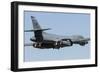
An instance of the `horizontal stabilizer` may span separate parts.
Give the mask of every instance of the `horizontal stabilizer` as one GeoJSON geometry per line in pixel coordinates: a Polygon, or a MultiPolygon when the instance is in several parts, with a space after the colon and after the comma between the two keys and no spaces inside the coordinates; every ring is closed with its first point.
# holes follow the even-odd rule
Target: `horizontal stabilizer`
{"type": "Polygon", "coordinates": [[[46,28],[48,29],[43,29],[31,30],[26,30],[23,32],[29,32],[40,31],[50,30],[50,28],[46,28]]]}

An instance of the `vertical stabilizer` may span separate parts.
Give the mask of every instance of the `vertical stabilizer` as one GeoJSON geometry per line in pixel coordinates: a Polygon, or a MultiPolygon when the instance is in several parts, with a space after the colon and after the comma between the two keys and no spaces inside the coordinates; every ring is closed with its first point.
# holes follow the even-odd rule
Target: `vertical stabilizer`
{"type": "Polygon", "coordinates": [[[34,16],[31,16],[33,27],[34,30],[41,30],[41,27],[38,22],[35,18],[34,16]]]}
{"type": "Polygon", "coordinates": [[[35,37],[37,42],[39,42],[43,41],[42,31],[40,26],[38,22],[35,18],[36,17],[31,16],[33,26],[35,37]]]}

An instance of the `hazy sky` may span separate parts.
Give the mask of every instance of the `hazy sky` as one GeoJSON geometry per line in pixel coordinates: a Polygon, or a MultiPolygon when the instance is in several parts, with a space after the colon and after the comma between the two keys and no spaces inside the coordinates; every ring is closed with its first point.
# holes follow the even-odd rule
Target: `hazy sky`
{"type": "MultiPolygon", "coordinates": [[[[90,36],[90,16],[89,14],[73,13],[59,13],[43,12],[36,12],[28,11],[24,11],[24,30],[28,30],[33,29],[32,26],[31,16],[37,17],[36,18],[38,22],[42,28],[50,28],[53,30],[49,30],[45,32],[56,34],[59,35],[69,36],[76,35],[81,35],[85,37],[86,38],[90,36]]],[[[76,45],[72,45],[74,46],[61,48],[59,50],[57,49],[41,49],[35,48],[31,46],[29,47],[25,47],[24,50],[24,60],[25,62],[30,61],[41,61],[60,60],[64,60],[81,59],[86,59],[90,58],[90,43],[84,46],[76,45]]],[[[23,43],[33,43],[30,40],[31,37],[35,35],[34,34],[33,32],[25,32],[24,34],[24,38],[25,42],[23,43]]]]}

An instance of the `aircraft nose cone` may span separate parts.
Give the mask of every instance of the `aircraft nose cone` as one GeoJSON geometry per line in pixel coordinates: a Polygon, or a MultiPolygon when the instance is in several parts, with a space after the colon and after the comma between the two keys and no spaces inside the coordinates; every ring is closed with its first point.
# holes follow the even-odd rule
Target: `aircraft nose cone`
{"type": "Polygon", "coordinates": [[[90,40],[90,38],[87,38],[87,40],[90,40]]]}

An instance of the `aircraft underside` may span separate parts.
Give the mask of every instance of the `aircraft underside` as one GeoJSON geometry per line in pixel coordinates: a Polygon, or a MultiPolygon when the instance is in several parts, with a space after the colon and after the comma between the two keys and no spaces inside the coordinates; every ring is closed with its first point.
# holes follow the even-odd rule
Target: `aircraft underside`
{"type": "Polygon", "coordinates": [[[43,49],[50,48],[57,49],[67,46],[72,46],[73,43],[72,42],[70,39],[65,39],[67,40],[55,41],[45,41],[33,43],[33,47],[43,49]]]}

